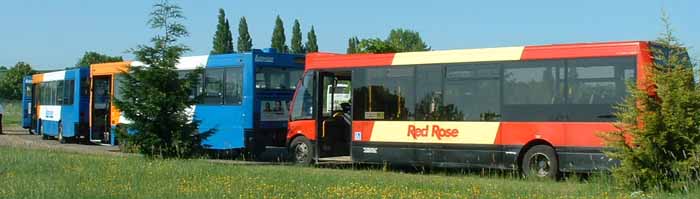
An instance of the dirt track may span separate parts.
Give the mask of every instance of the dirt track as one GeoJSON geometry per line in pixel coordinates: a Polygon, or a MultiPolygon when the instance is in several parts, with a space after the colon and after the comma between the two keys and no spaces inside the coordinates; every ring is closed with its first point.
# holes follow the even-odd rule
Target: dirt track
{"type": "Polygon", "coordinates": [[[130,155],[119,152],[119,148],[116,146],[88,145],[74,144],[61,144],[56,140],[42,140],[41,136],[35,135],[30,135],[27,130],[15,128],[4,129],[3,135],[0,135],[0,146],[7,146],[21,148],[42,149],[57,150],[71,152],[90,154],[102,154],[122,156],[125,155],[130,155]]]}
{"type": "MultiPolygon", "coordinates": [[[[0,135],[0,146],[5,146],[30,149],[44,149],[68,152],[86,154],[112,155],[117,156],[139,156],[139,154],[120,153],[118,146],[96,145],[74,144],[60,144],[56,139],[44,140],[40,136],[29,134],[27,130],[19,128],[9,128],[4,130],[4,134],[0,135]]],[[[227,160],[223,159],[211,159],[207,161],[218,163],[231,164],[259,165],[282,164],[289,164],[279,161],[286,155],[286,150],[282,148],[278,148],[274,149],[268,148],[268,152],[263,153],[262,161],[255,162],[253,161],[227,160]]]]}

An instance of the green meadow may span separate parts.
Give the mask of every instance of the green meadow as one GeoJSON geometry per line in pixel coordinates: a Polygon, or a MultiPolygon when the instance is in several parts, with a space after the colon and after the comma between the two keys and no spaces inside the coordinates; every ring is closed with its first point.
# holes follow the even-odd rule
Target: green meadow
{"type": "Polygon", "coordinates": [[[221,198],[700,198],[700,192],[694,191],[688,194],[678,193],[633,193],[615,188],[607,178],[592,177],[586,180],[572,179],[558,182],[525,180],[505,174],[484,174],[480,172],[436,171],[426,173],[392,169],[384,169],[365,166],[344,168],[287,166],[281,165],[242,165],[219,163],[201,159],[187,160],[155,160],[134,156],[89,155],[56,151],[0,147],[0,198],[221,198]]]}

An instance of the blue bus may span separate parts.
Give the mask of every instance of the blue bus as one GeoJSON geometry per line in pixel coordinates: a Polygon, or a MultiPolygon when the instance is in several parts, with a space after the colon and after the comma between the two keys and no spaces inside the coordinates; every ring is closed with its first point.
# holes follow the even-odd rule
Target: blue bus
{"type": "Polygon", "coordinates": [[[218,150],[243,149],[256,153],[262,152],[266,146],[285,146],[289,105],[298,81],[304,69],[304,55],[278,53],[273,49],[264,49],[243,53],[188,57],[183,57],[177,67],[182,76],[199,66],[204,66],[204,72],[200,86],[196,94],[202,95],[202,101],[191,109],[195,119],[201,120],[200,127],[202,131],[214,128],[216,132],[203,142],[211,149],[218,150]]]}
{"type": "MultiPolygon", "coordinates": [[[[255,49],[250,52],[227,54],[181,57],[176,67],[182,77],[200,66],[205,70],[198,87],[193,95],[202,96],[201,101],[188,110],[193,118],[201,121],[199,128],[202,132],[215,128],[215,132],[202,143],[212,150],[246,150],[257,153],[263,151],[266,146],[285,146],[289,105],[297,83],[304,69],[304,55],[278,53],[273,49],[267,49],[259,50],[255,49]]],[[[105,67],[139,67],[144,65],[138,62],[117,62],[95,65],[91,66],[93,73],[93,89],[104,87],[102,92],[92,91],[94,97],[91,112],[91,130],[105,135],[98,135],[105,144],[117,144],[114,134],[118,125],[131,122],[111,103],[111,99],[104,96],[111,96],[120,99],[121,72],[126,70],[113,70],[105,67]],[[98,79],[106,81],[103,86],[94,86],[98,79]],[[108,89],[112,87],[118,89],[108,89]]]]}
{"type": "Polygon", "coordinates": [[[88,116],[87,114],[89,98],[87,94],[88,89],[86,83],[89,71],[87,67],[73,69],[32,75],[24,78],[22,106],[23,114],[23,127],[29,130],[30,133],[36,133],[40,135],[45,139],[52,137],[56,138],[61,143],[73,141],[85,136],[88,116]]]}

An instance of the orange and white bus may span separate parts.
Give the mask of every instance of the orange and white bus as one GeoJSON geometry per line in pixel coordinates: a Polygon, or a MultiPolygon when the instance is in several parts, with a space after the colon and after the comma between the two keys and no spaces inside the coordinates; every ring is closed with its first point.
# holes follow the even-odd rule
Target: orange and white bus
{"type": "Polygon", "coordinates": [[[603,155],[604,144],[598,133],[615,131],[614,106],[627,95],[626,82],[633,81],[639,86],[644,86],[646,69],[653,61],[651,49],[657,47],[654,43],[642,41],[589,43],[490,48],[380,54],[354,54],[350,55],[315,53],[307,56],[305,73],[297,88],[289,121],[287,139],[289,150],[297,163],[311,163],[333,157],[361,163],[380,163],[421,165],[443,167],[465,167],[511,169],[543,177],[555,177],[561,172],[587,172],[606,169],[619,162],[603,155]],[[338,89],[338,82],[350,82],[351,100],[341,105],[326,105],[337,101],[329,98],[327,89],[338,89]]]}

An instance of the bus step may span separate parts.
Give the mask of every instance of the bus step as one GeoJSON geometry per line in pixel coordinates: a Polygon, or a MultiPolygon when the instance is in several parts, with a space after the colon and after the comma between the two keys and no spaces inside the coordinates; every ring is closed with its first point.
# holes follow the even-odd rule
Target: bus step
{"type": "Polygon", "coordinates": [[[330,157],[320,158],[318,160],[319,162],[328,163],[351,163],[352,161],[352,160],[351,156],[338,156],[334,157],[330,157]]]}

